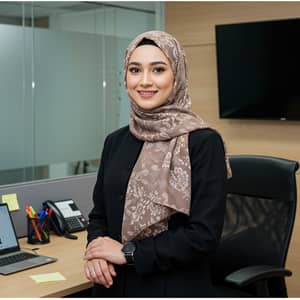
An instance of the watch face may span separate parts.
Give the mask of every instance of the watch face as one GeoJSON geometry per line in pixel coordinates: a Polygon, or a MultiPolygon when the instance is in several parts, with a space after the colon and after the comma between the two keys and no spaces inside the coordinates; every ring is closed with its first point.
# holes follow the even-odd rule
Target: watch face
{"type": "Polygon", "coordinates": [[[135,247],[134,243],[130,242],[127,243],[123,246],[122,251],[126,253],[133,253],[135,249],[135,247]]]}

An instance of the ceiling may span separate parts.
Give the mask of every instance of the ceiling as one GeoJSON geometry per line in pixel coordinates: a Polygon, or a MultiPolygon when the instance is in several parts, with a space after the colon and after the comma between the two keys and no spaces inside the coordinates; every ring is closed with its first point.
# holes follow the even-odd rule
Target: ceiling
{"type": "Polygon", "coordinates": [[[155,2],[129,2],[125,1],[95,2],[86,2],[74,1],[66,2],[52,1],[16,2],[10,2],[0,1],[0,17],[14,18],[18,18],[22,17],[23,13],[23,2],[24,4],[24,13],[25,17],[31,17],[33,6],[33,12],[35,17],[44,17],[52,15],[65,13],[79,11],[84,11],[92,9],[101,9],[102,5],[120,7],[134,9],[144,11],[155,12],[155,2]]]}

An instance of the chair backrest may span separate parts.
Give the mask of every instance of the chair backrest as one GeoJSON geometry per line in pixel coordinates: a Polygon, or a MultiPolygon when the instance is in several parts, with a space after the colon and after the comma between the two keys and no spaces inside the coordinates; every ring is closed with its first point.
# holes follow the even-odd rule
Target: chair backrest
{"type": "Polygon", "coordinates": [[[224,277],[230,273],[243,267],[262,264],[264,265],[269,264],[284,268],[295,217],[297,194],[295,173],[299,166],[298,162],[274,157],[246,155],[230,156],[230,161],[233,177],[227,181],[227,194],[226,213],[221,242],[216,254],[213,258],[213,278],[215,282],[223,281],[224,277]]]}

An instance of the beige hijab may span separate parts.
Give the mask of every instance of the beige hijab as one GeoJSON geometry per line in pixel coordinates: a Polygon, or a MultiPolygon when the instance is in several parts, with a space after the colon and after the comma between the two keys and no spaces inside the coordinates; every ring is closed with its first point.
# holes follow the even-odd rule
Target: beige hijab
{"type": "MultiPolygon", "coordinates": [[[[126,85],[126,74],[129,60],[132,53],[144,38],[154,41],[170,61],[175,80],[172,94],[165,105],[150,111],[144,111],[132,101],[131,105],[130,132],[139,139],[145,141],[141,152],[132,172],[128,185],[125,202],[122,230],[122,241],[126,242],[133,239],[140,239],[157,234],[168,229],[168,220],[172,214],[179,212],[189,215],[191,200],[191,167],[188,146],[188,136],[191,131],[209,127],[209,125],[191,111],[191,101],[187,89],[187,69],[185,53],[175,38],[165,32],[157,31],[149,31],[138,36],[131,42],[126,51],[124,68],[126,85]]],[[[229,177],[231,173],[227,155],[225,158],[229,177]]]]}

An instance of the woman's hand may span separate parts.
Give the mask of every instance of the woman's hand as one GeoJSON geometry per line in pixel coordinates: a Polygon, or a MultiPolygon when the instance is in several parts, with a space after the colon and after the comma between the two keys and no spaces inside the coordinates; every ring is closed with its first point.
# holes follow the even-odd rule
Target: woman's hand
{"type": "Polygon", "coordinates": [[[87,279],[94,283],[100,284],[106,286],[104,287],[109,288],[113,283],[113,279],[111,278],[116,276],[116,273],[112,264],[108,262],[103,259],[90,259],[92,260],[87,260],[85,263],[84,269],[85,273],[87,279]]]}
{"type": "Polygon", "coordinates": [[[86,250],[84,259],[88,260],[97,259],[103,259],[111,263],[120,265],[125,264],[126,264],[126,260],[124,254],[121,250],[123,246],[121,243],[109,237],[97,237],[99,238],[93,240],[88,246],[86,250]]]}

